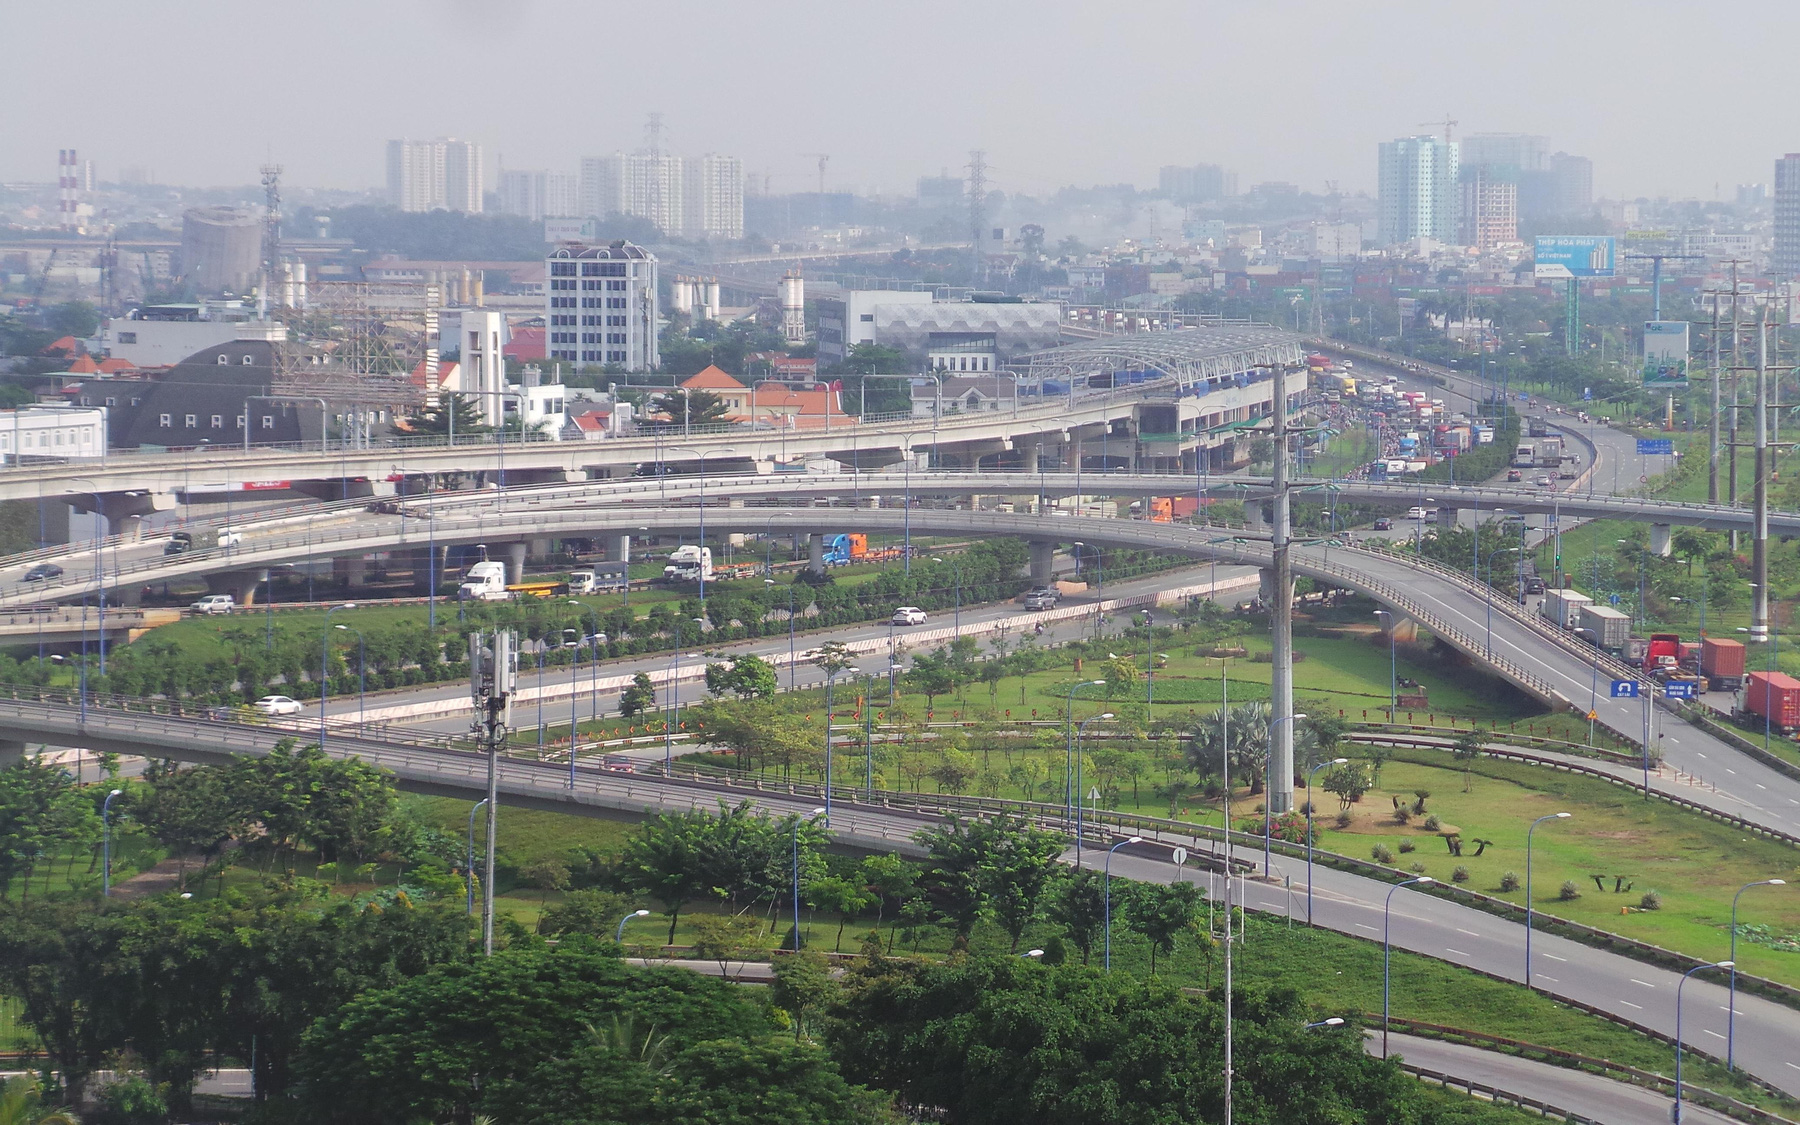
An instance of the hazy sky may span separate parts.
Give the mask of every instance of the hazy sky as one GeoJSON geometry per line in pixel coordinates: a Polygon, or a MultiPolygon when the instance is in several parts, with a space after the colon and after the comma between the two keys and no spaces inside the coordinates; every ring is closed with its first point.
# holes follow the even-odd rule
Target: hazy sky
{"type": "Polygon", "coordinates": [[[284,164],[289,184],[349,188],[380,186],[386,138],[455,135],[484,143],[489,166],[575,168],[580,155],[641,146],[648,112],[663,112],[668,151],[736,153],[778,193],[816,185],[815,152],[830,152],[827,187],[910,192],[915,177],[966,165],[970,148],[985,148],[994,187],[1039,194],[1066,183],[1154,182],[1159,165],[1216,161],[1238,171],[1243,187],[1265,179],[1373,190],[1376,144],[1450,113],[1468,131],[1547,133],[1554,147],[1593,158],[1596,195],[1730,197],[1734,183],[1769,181],[1775,155],[1800,148],[1800,120],[1791,80],[1800,2],[1756,0],[1724,5],[1674,0],[1261,0],[1085,3],[1066,0],[768,0],[741,2],[513,0],[320,0],[278,4],[184,0],[8,0],[0,17],[11,101],[0,121],[0,179],[51,181],[58,147],[75,146],[109,180],[124,166],[149,166],[162,183],[248,184],[267,155],[284,164]]]}

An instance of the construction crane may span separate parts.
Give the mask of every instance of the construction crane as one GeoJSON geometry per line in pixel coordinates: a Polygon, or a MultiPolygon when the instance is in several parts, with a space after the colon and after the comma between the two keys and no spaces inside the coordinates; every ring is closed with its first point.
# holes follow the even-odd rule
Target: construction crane
{"type": "Polygon", "coordinates": [[[1444,140],[1446,145],[1451,144],[1452,128],[1460,124],[1458,120],[1452,119],[1447,113],[1442,121],[1425,122],[1417,123],[1418,126],[1442,126],[1444,130],[1444,140]]]}
{"type": "Polygon", "coordinates": [[[817,159],[818,179],[818,192],[822,199],[825,191],[825,181],[827,165],[831,154],[813,152],[800,155],[817,159]]]}

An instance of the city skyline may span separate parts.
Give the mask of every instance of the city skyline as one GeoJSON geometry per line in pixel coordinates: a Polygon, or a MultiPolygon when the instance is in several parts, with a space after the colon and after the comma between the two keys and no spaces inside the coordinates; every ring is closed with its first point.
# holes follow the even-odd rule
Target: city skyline
{"type": "Polygon", "coordinates": [[[991,5],[970,12],[930,2],[901,11],[829,9],[797,2],[751,13],[680,4],[654,12],[536,3],[499,18],[460,0],[354,9],[328,0],[301,24],[278,16],[178,16],[96,1],[16,13],[12,25],[23,43],[62,33],[65,13],[85,13],[149,54],[178,52],[200,25],[218,49],[216,65],[171,76],[170,99],[205,106],[220,129],[143,128],[108,94],[55,83],[50,53],[31,54],[19,62],[26,89],[56,89],[57,109],[9,121],[0,178],[35,182],[53,178],[55,151],[75,147],[110,181],[125,167],[154,167],[163,182],[197,185],[243,183],[265,158],[283,162],[293,185],[363,191],[383,184],[382,145],[394,136],[463,136],[487,150],[490,176],[498,167],[570,169],[583,154],[641,149],[647,115],[663,113],[665,151],[734,153],[776,193],[817,189],[816,152],[828,152],[827,189],[907,194],[921,174],[962,167],[971,148],[987,150],[989,183],[1009,193],[1044,194],[1066,184],[1155,183],[1161,166],[1216,163],[1239,172],[1242,185],[1284,180],[1318,193],[1330,179],[1350,191],[1375,192],[1374,146],[1450,113],[1459,138],[1477,132],[1528,132],[1595,162],[1595,196],[1729,198],[1735,184],[1767,182],[1771,157],[1800,145],[1688,98],[1651,99],[1592,69],[1595,57],[1641,57],[1664,43],[1670,21],[1685,18],[1684,48],[1739,60],[1746,100],[1775,92],[1780,37],[1737,38],[1700,20],[1695,3],[1592,3],[1575,12],[1527,1],[1484,30],[1478,67],[1468,67],[1470,44],[1446,44],[1432,5],[1402,0],[1349,11],[1294,1],[1249,12],[1154,4],[1131,22],[1085,20],[1085,4],[991,5]],[[574,41],[604,25],[608,36],[652,44],[665,65],[596,112],[533,113],[541,96],[531,83],[481,82],[415,95],[398,44],[442,73],[485,59],[527,61],[543,41],[574,41]],[[871,56],[861,44],[900,41],[946,19],[957,19],[971,38],[1029,60],[1025,75],[969,73],[954,92],[920,85],[904,60],[871,56]],[[272,67],[301,73],[328,58],[358,83],[309,87],[307,98],[219,100],[216,92],[272,67]],[[789,114],[751,127],[742,113],[722,112],[721,91],[762,92],[789,114]],[[1051,77],[1133,56],[1130,83],[1079,83],[1051,77]],[[1171,131],[1156,105],[1194,105],[1193,127],[1171,131]],[[1264,47],[1247,51],[1209,50],[1223,41],[1264,47]],[[1669,160],[1670,137],[1681,137],[1682,159],[1669,160]],[[1553,17],[1558,36],[1537,33],[1553,17]]]}

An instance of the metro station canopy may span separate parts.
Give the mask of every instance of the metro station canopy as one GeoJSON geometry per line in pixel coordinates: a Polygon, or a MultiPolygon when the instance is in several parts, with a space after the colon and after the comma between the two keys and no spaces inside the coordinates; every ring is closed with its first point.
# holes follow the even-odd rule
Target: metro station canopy
{"type": "Polygon", "coordinates": [[[1178,395],[1201,394],[1218,387],[1246,385],[1268,376],[1258,365],[1300,364],[1307,353],[1301,336],[1275,328],[1243,322],[1113,335],[1019,356],[1007,367],[1023,381],[1041,385],[1044,394],[1067,393],[1072,386],[1098,388],[1164,384],[1178,395]]]}

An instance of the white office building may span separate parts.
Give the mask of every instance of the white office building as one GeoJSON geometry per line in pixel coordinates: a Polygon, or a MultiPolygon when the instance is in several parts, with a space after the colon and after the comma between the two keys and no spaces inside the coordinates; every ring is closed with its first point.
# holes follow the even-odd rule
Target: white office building
{"type": "Polygon", "coordinates": [[[450,137],[429,141],[389,140],[387,154],[387,185],[389,201],[402,211],[413,212],[444,210],[477,213],[482,211],[484,185],[483,179],[482,146],[450,137]]]}
{"type": "Polygon", "coordinates": [[[744,233],[743,174],[741,159],[709,153],[703,156],[684,160],[684,226],[687,237],[704,238],[741,239],[744,233]]]}
{"type": "Polygon", "coordinates": [[[1422,135],[1380,143],[1378,176],[1379,210],[1379,242],[1389,246],[1425,237],[1446,244],[1456,242],[1459,232],[1458,213],[1459,191],[1459,145],[1454,141],[1448,142],[1432,135],[1422,135]]]}
{"type": "Polygon", "coordinates": [[[0,461],[10,466],[24,462],[72,459],[103,459],[107,451],[107,413],[105,409],[52,406],[36,406],[0,411],[0,461]]]}
{"type": "Polygon", "coordinates": [[[499,176],[499,198],[501,211],[506,214],[521,216],[536,221],[551,218],[567,218],[579,214],[578,179],[573,174],[541,170],[502,170],[499,176]]]}
{"type": "Polygon", "coordinates": [[[630,372],[653,370],[661,364],[657,336],[658,304],[657,258],[641,247],[622,241],[604,247],[565,242],[546,257],[545,298],[546,358],[584,365],[610,365],[630,372]]]}

